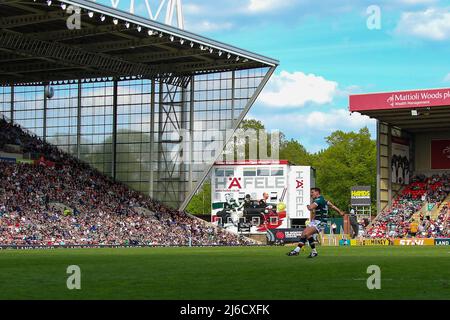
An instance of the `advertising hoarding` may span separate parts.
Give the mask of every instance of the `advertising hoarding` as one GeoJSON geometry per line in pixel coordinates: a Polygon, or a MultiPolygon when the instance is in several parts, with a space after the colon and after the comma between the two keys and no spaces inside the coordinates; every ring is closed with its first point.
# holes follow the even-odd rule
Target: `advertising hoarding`
{"type": "Polygon", "coordinates": [[[212,214],[211,221],[228,230],[236,233],[240,231],[239,225],[243,223],[251,224],[250,233],[265,233],[270,229],[291,228],[291,219],[310,219],[310,213],[306,207],[310,202],[310,187],[314,186],[314,175],[311,167],[292,166],[286,161],[246,161],[233,163],[228,162],[218,163],[214,166],[211,179],[212,187],[212,214]]]}
{"type": "Polygon", "coordinates": [[[284,243],[293,243],[300,242],[302,233],[304,231],[301,229],[274,229],[272,230],[268,230],[267,235],[268,243],[272,244],[277,242],[284,243]]]}
{"type": "Polygon", "coordinates": [[[437,89],[421,90],[397,92],[366,94],[354,95],[350,96],[350,111],[354,112],[361,111],[379,110],[402,109],[442,106],[450,105],[450,88],[445,88],[443,89],[437,89]]]}
{"type": "Polygon", "coordinates": [[[435,239],[435,245],[438,246],[450,246],[450,239],[435,239]]]}
{"type": "Polygon", "coordinates": [[[351,188],[351,206],[370,206],[371,204],[371,187],[369,186],[357,186],[351,188]]]}
{"type": "Polygon", "coordinates": [[[394,245],[397,246],[433,246],[435,245],[435,241],[434,239],[418,238],[414,238],[410,239],[395,239],[394,241],[394,245]]]}

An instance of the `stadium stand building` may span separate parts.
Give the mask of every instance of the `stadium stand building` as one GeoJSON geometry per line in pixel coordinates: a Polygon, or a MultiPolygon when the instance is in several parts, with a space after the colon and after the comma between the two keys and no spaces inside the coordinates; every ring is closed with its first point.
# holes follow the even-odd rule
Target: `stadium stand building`
{"type": "Polygon", "coordinates": [[[0,0],[0,114],[62,149],[89,163],[102,172],[172,207],[184,209],[193,195],[207,176],[214,162],[219,159],[229,136],[224,133],[236,130],[278,65],[278,61],[184,31],[170,26],[85,0],[58,1],[30,0],[0,0]],[[69,29],[69,24],[76,22],[73,15],[78,9],[81,29],[69,29]],[[73,6],[76,10],[68,13],[69,6],[73,6]]]}
{"type": "Polygon", "coordinates": [[[435,175],[448,175],[450,171],[450,89],[433,89],[354,95],[350,96],[350,112],[358,112],[377,120],[377,185],[378,212],[391,205],[394,198],[410,181],[413,176],[421,175],[429,177],[435,175]]]}

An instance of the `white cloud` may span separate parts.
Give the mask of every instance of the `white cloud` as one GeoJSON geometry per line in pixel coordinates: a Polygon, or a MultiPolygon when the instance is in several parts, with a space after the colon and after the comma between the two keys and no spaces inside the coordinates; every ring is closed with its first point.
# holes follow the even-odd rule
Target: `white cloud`
{"type": "Polygon", "coordinates": [[[186,21],[186,25],[189,26],[189,31],[197,33],[204,33],[217,31],[222,30],[229,30],[233,28],[234,27],[233,23],[229,22],[224,22],[220,23],[214,22],[207,20],[203,20],[199,21],[186,21]]]}
{"type": "Polygon", "coordinates": [[[247,7],[247,10],[253,13],[266,12],[275,10],[292,5],[292,4],[297,1],[293,0],[287,0],[283,1],[277,0],[250,0],[250,1],[247,7]]]}
{"type": "Polygon", "coordinates": [[[450,82],[450,73],[448,73],[444,78],[444,82],[450,82]]]}
{"type": "Polygon", "coordinates": [[[257,114],[255,110],[246,118],[256,119],[260,121],[265,125],[268,130],[279,130],[287,135],[287,137],[297,139],[300,143],[306,147],[309,152],[316,152],[327,147],[325,138],[333,132],[337,130],[341,130],[345,132],[358,131],[364,127],[368,127],[373,137],[376,135],[376,120],[370,118],[357,113],[352,114],[345,108],[334,109],[324,112],[318,111],[302,114],[279,113],[275,114],[257,114]]]}
{"type": "Polygon", "coordinates": [[[416,5],[427,4],[435,3],[437,1],[435,0],[399,0],[400,4],[401,3],[412,5],[416,5]]]}
{"type": "Polygon", "coordinates": [[[307,115],[304,121],[305,124],[308,128],[320,131],[332,132],[336,130],[341,130],[345,131],[354,130],[358,130],[366,126],[369,126],[375,122],[375,120],[371,119],[367,116],[361,115],[360,113],[356,113],[350,114],[349,110],[343,109],[335,109],[328,112],[324,112],[314,111],[307,115]]]}
{"type": "Polygon", "coordinates": [[[183,8],[184,14],[189,14],[196,15],[204,13],[204,8],[196,4],[184,4],[183,2],[183,8]]]}
{"type": "Polygon", "coordinates": [[[336,95],[338,91],[338,83],[313,74],[306,74],[299,72],[290,73],[286,71],[282,71],[279,75],[273,76],[268,85],[261,95],[259,101],[268,106],[281,107],[301,107],[308,103],[323,104],[330,103],[336,95]]]}
{"type": "Polygon", "coordinates": [[[351,114],[345,107],[340,109],[333,109],[325,112],[319,111],[314,111],[304,114],[293,114],[289,113],[277,114],[260,114],[256,115],[253,113],[248,116],[247,119],[255,119],[261,121],[271,130],[279,130],[284,132],[290,128],[293,128],[296,132],[301,134],[309,132],[316,134],[319,132],[330,134],[334,131],[339,130],[346,131],[355,131],[367,126],[369,127],[376,124],[376,120],[356,112],[351,114]],[[279,123],[280,127],[276,128],[279,123]]]}
{"type": "Polygon", "coordinates": [[[449,8],[444,9],[442,8],[429,8],[424,11],[414,12],[407,12],[403,13],[396,29],[397,34],[401,34],[410,35],[425,39],[438,41],[442,41],[450,38],[450,13],[449,8]]]}

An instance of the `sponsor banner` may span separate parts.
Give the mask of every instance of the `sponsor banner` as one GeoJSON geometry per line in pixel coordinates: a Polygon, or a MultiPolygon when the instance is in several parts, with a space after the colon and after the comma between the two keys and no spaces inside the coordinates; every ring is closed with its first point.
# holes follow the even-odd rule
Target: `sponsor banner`
{"type": "Polygon", "coordinates": [[[351,188],[351,205],[354,206],[370,206],[371,204],[371,187],[369,186],[357,186],[351,188]]]}
{"type": "Polygon", "coordinates": [[[439,170],[446,169],[450,169],[450,139],[445,140],[432,140],[431,145],[432,154],[431,155],[431,165],[432,169],[439,170]]]}
{"type": "Polygon", "coordinates": [[[268,243],[270,244],[278,242],[289,243],[293,243],[298,242],[301,240],[301,236],[303,231],[303,229],[275,229],[273,230],[268,230],[267,235],[268,243]]]}
{"type": "Polygon", "coordinates": [[[450,239],[435,239],[435,245],[438,246],[450,246],[450,239]]]}
{"type": "Polygon", "coordinates": [[[268,229],[289,228],[292,219],[308,219],[310,215],[306,207],[310,202],[310,189],[314,176],[312,167],[304,167],[290,166],[287,161],[248,161],[246,162],[238,162],[228,165],[219,164],[214,166],[211,179],[211,195],[212,209],[211,221],[228,231],[236,233],[240,231],[239,223],[250,223],[250,233],[266,234],[268,229]]]}
{"type": "Polygon", "coordinates": [[[392,137],[392,146],[391,167],[391,171],[392,183],[404,185],[408,185],[410,181],[410,155],[409,140],[399,138],[395,137],[392,137]]]}
{"type": "Polygon", "coordinates": [[[422,239],[418,239],[412,238],[414,239],[394,239],[394,245],[397,246],[434,246],[435,244],[435,239],[424,238],[422,239]]]}
{"type": "Polygon", "coordinates": [[[314,183],[312,175],[311,167],[299,166],[292,166],[289,175],[288,190],[289,198],[288,196],[289,218],[292,219],[310,219],[310,212],[306,207],[311,203],[310,196],[310,190],[314,183]]]}
{"type": "Polygon", "coordinates": [[[351,246],[351,240],[345,239],[341,239],[339,242],[339,246],[351,246]]]}
{"type": "Polygon", "coordinates": [[[0,162],[16,163],[16,159],[15,158],[1,157],[0,158],[0,162]]]}
{"type": "Polygon", "coordinates": [[[404,109],[411,109],[424,107],[445,106],[450,105],[450,88],[445,89],[422,90],[412,91],[395,92],[385,93],[350,95],[350,111],[353,112],[375,110],[404,109]]]}
{"type": "Polygon", "coordinates": [[[17,159],[17,163],[26,164],[34,164],[34,161],[33,160],[21,159],[17,159]]]}
{"type": "Polygon", "coordinates": [[[388,239],[353,239],[350,241],[350,245],[353,246],[387,246],[391,245],[391,241],[388,239]]]}

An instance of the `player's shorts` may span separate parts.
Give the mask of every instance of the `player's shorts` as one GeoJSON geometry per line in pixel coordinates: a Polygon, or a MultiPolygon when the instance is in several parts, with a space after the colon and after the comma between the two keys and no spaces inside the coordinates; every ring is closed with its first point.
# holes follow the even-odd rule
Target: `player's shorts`
{"type": "Polygon", "coordinates": [[[325,223],[321,222],[323,221],[316,220],[312,220],[309,225],[308,227],[312,227],[316,229],[319,233],[323,231],[325,228],[325,223]]]}

